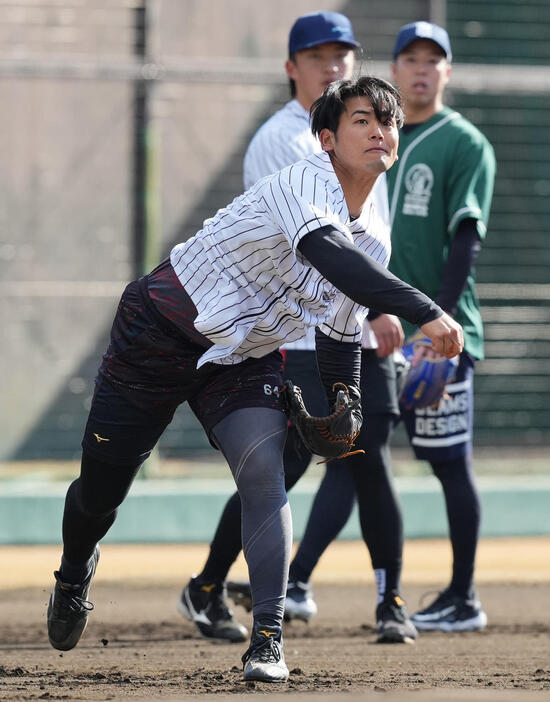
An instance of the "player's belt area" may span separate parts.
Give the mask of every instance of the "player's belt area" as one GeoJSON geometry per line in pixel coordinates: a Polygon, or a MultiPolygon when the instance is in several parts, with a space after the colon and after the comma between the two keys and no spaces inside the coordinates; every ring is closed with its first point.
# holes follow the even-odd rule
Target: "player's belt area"
{"type": "Polygon", "coordinates": [[[193,323],[198,314],[197,310],[192,300],[181,284],[169,260],[167,258],[148,275],[138,280],[139,285],[148,306],[160,326],[171,335],[179,336],[183,334],[186,338],[207,349],[214,344],[206,337],[197,331],[193,323]]]}

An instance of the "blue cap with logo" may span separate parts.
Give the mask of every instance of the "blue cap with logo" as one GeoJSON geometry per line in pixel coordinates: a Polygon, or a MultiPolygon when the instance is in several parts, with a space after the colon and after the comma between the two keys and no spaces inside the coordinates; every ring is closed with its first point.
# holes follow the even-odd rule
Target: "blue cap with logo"
{"type": "Polygon", "coordinates": [[[339,13],[326,11],[306,14],[298,18],[290,30],[289,39],[289,56],[296,52],[322,44],[334,42],[346,44],[352,47],[359,47],[360,45],[355,38],[350,20],[345,16],[339,13]]]}
{"type": "Polygon", "coordinates": [[[400,30],[397,36],[393,54],[394,59],[410,44],[415,41],[421,39],[426,39],[431,41],[438,45],[443,51],[448,61],[451,61],[452,55],[450,41],[447,31],[443,28],[435,24],[423,21],[419,21],[405,25],[400,30]]]}

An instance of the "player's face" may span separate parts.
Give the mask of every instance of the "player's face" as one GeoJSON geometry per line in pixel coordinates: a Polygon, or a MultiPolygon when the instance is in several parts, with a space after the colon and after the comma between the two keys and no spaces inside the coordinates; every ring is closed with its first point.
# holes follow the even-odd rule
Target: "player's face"
{"type": "Polygon", "coordinates": [[[335,170],[344,171],[349,174],[375,176],[389,169],[396,160],[399,139],[397,126],[394,118],[390,118],[380,123],[369,99],[365,97],[349,98],[346,103],[346,110],[341,116],[336,134],[327,129],[321,130],[320,139],[324,150],[330,152],[335,170]]]}
{"type": "Polygon", "coordinates": [[[448,82],[451,69],[441,49],[433,41],[421,39],[413,42],[402,52],[398,55],[392,66],[392,72],[394,81],[398,86],[408,109],[420,110],[435,106],[439,109],[444,89],[448,82]]]}
{"type": "Polygon", "coordinates": [[[354,65],[354,51],[344,44],[334,42],[324,44],[297,52],[292,60],[288,60],[285,67],[289,77],[296,82],[296,98],[307,110],[315,100],[321,96],[325,88],[334,80],[347,79],[351,77],[354,65]]]}

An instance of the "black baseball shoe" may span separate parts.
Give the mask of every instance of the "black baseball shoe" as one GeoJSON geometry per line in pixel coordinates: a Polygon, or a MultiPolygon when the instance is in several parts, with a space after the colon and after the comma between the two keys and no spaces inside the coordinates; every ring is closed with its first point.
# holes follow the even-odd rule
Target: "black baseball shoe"
{"type": "Polygon", "coordinates": [[[182,593],[177,606],[180,613],[186,618],[194,623],[201,635],[209,639],[229,643],[245,642],[249,634],[246,628],[233,618],[233,614],[227,603],[226,597],[225,586],[224,582],[204,583],[198,582],[196,578],[192,578],[182,593]]]}
{"type": "Polygon", "coordinates": [[[376,607],[376,621],[377,643],[414,643],[417,637],[417,631],[408,614],[403,600],[398,594],[390,594],[376,607]]]}
{"type": "Polygon", "coordinates": [[[487,625],[487,616],[483,610],[480,602],[474,594],[470,597],[459,596],[448,589],[439,594],[435,601],[427,607],[414,614],[411,619],[419,631],[465,632],[483,630],[487,625]]]}
{"type": "Polygon", "coordinates": [[[56,649],[63,651],[68,651],[75,647],[86,627],[89,611],[94,610],[94,605],[87,599],[92,579],[95,573],[100,554],[99,546],[96,546],[93,556],[93,565],[91,573],[82,584],[74,584],[63,582],[62,575],[59,571],[53,571],[56,582],[54,589],[50,597],[47,613],[48,636],[50,644],[56,649]]]}
{"type": "Polygon", "coordinates": [[[265,626],[259,623],[255,623],[249,648],[242,657],[243,667],[243,677],[247,682],[251,680],[276,683],[288,681],[289,672],[284,659],[281,627],[265,626]]]}
{"type": "Polygon", "coordinates": [[[318,609],[313,597],[313,593],[310,584],[297,581],[295,582],[289,582],[287,588],[285,604],[284,617],[285,621],[291,621],[295,619],[301,620],[307,623],[311,617],[318,613],[318,609]]]}
{"type": "Polygon", "coordinates": [[[227,581],[226,587],[228,597],[237,605],[243,606],[247,612],[252,612],[252,597],[250,585],[249,581],[227,581]]]}

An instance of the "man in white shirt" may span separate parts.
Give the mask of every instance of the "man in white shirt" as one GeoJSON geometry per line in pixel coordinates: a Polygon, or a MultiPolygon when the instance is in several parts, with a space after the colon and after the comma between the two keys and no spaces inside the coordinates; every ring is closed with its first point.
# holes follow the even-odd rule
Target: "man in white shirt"
{"type": "MultiPolygon", "coordinates": [[[[363,324],[362,399],[367,421],[356,445],[366,453],[328,464],[300,546],[292,562],[285,606],[285,618],[307,620],[318,611],[308,582],[317,561],[348,520],[354,505],[357,491],[362,531],[369,551],[377,582],[376,622],[378,642],[410,642],[416,638],[416,630],[409,618],[400,595],[403,537],[401,510],[393,485],[390,460],[389,441],[393,425],[399,414],[395,380],[395,368],[388,353],[403,342],[400,324],[395,317],[383,316],[377,322],[363,324]]],[[[267,175],[312,154],[322,153],[321,142],[312,132],[309,111],[312,104],[332,81],[351,76],[354,66],[354,50],[358,47],[349,18],[335,12],[317,12],[298,17],[289,34],[288,59],[285,64],[292,99],[261,126],[251,140],[244,158],[244,184],[247,189],[267,175]]],[[[183,589],[177,608],[183,615],[195,623],[200,633],[207,638],[233,642],[247,639],[247,631],[235,618],[225,602],[225,582],[230,568],[240,552],[240,498],[236,492],[227,503],[211,545],[209,556],[201,572],[183,589]]],[[[326,397],[319,379],[315,355],[314,328],[302,338],[283,345],[285,376],[301,387],[312,414],[326,415],[326,397]]],[[[366,226],[379,243],[372,250],[373,257],[385,266],[390,248],[390,233],[386,177],[383,172],[377,179],[369,199],[376,214],[366,226]]],[[[290,489],[307,469],[312,458],[291,426],[284,455],[286,490],[290,489]]],[[[250,608],[251,600],[247,583],[228,582],[230,597],[250,608]]]]}

